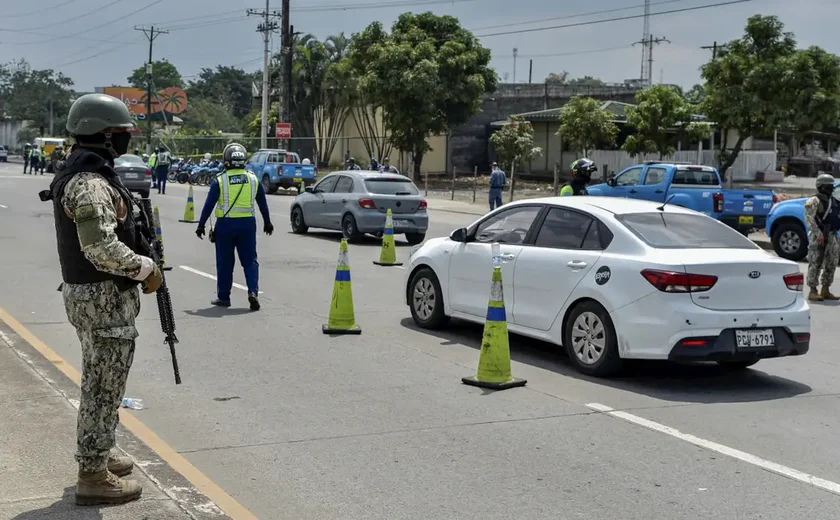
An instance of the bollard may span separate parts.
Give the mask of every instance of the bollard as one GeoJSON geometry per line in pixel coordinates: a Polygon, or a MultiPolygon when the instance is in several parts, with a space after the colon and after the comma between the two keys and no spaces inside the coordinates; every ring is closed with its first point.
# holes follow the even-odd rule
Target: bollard
{"type": "Polygon", "coordinates": [[[478,175],[478,169],[477,165],[474,169],[473,189],[472,196],[472,202],[475,203],[476,201],[477,179],[478,175]]]}
{"type": "Polygon", "coordinates": [[[454,201],[455,192],[456,184],[456,171],[457,171],[455,167],[453,167],[452,177],[451,196],[451,200],[454,201]]]}
{"type": "Polygon", "coordinates": [[[423,175],[424,177],[424,186],[425,196],[428,197],[428,171],[425,171],[423,175]]]}

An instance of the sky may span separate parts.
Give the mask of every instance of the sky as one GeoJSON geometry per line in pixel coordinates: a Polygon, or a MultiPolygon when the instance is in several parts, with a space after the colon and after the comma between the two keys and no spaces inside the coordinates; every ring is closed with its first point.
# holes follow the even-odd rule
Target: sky
{"type": "MultiPolygon", "coordinates": [[[[145,34],[134,27],[151,25],[170,31],[154,40],[154,60],[166,58],[190,81],[202,68],[233,64],[248,71],[261,70],[263,38],[256,30],[259,18],[245,15],[246,9],[265,9],[265,0],[3,0],[0,15],[0,63],[25,58],[36,69],[52,68],[74,79],[76,91],[92,91],[96,87],[127,84],[126,77],[148,59],[149,46],[145,34]]],[[[388,28],[403,11],[430,12],[455,16],[493,52],[492,65],[507,82],[529,82],[529,61],[533,60],[532,82],[541,83],[549,73],[567,71],[571,77],[594,76],[610,83],[640,77],[642,48],[632,44],[643,37],[643,0],[412,0],[291,0],[291,22],[296,32],[311,33],[321,38],[342,32],[351,35],[377,19],[388,28]],[[636,17],[604,23],[591,23],[602,19],[636,17]],[[514,72],[513,49],[519,49],[514,72]],[[551,26],[567,26],[543,30],[532,30],[551,26]]],[[[701,48],[741,37],[746,19],[754,14],[777,15],[803,48],[815,44],[840,55],[840,39],[836,38],[840,4],[835,0],[752,0],[744,2],[650,17],[652,36],[669,40],[654,47],[653,81],[690,87],[700,81],[699,67],[711,57],[711,51],[701,48]]],[[[728,0],[651,0],[651,13],[719,4],[728,0]]],[[[281,0],[270,0],[270,10],[279,12],[281,0]]],[[[272,48],[279,51],[279,33],[272,37],[272,48]]]]}

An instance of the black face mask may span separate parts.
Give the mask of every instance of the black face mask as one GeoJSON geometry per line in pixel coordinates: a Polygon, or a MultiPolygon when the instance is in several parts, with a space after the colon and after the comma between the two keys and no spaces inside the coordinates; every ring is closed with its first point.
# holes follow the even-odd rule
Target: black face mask
{"type": "Polygon", "coordinates": [[[113,151],[116,155],[116,157],[122,156],[128,152],[129,145],[132,135],[127,132],[121,132],[117,133],[113,133],[111,136],[111,144],[113,151]]]}

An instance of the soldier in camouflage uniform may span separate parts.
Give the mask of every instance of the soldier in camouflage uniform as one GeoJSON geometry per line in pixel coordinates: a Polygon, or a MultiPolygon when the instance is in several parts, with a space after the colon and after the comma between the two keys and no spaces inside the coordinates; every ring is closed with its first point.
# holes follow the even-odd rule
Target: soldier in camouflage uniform
{"type": "Polygon", "coordinates": [[[840,210],[840,203],[832,196],[834,189],[835,180],[833,176],[826,174],[821,174],[816,179],[817,194],[810,198],[805,204],[805,217],[807,226],[809,230],[809,241],[807,257],[808,263],[807,284],[810,290],[807,298],[811,301],[838,300],[830,291],[840,256],[840,241],[837,234],[837,215],[840,210]],[[818,283],[822,287],[821,291],[817,291],[818,283]]]}
{"type": "Polygon", "coordinates": [[[134,124],[125,104],[116,98],[102,94],[88,94],[75,101],[68,114],[67,129],[77,142],[47,191],[41,193],[41,199],[53,201],[59,255],[63,281],[61,289],[69,322],[75,327],[81,344],[83,369],[77,429],[77,460],[80,465],[75,500],[80,505],[117,504],[139,499],[143,489],[137,482],[120,478],[133,470],[131,458],[118,456],[115,451],[115,432],[119,419],[118,411],[122,400],[138,334],[134,324],[140,308],[139,286],[142,282],[145,294],[155,293],[162,282],[162,275],[150,256],[151,250],[136,230],[133,215],[132,198],[113,169],[114,159],[126,153],[134,124]]]}

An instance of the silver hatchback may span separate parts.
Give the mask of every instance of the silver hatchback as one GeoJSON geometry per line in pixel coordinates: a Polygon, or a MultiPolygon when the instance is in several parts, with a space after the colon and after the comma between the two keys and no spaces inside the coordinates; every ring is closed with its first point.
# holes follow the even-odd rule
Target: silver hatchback
{"type": "Polygon", "coordinates": [[[294,199],[291,209],[291,224],[293,232],[300,234],[306,233],[310,227],[342,231],[345,238],[352,242],[360,240],[364,234],[381,235],[384,229],[387,210],[391,209],[395,234],[404,234],[408,243],[414,245],[423,242],[428,226],[427,204],[414,183],[404,175],[367,171],[343,171],[330,174],[319,181],[316,185],[308,187],[294,199]]]}

